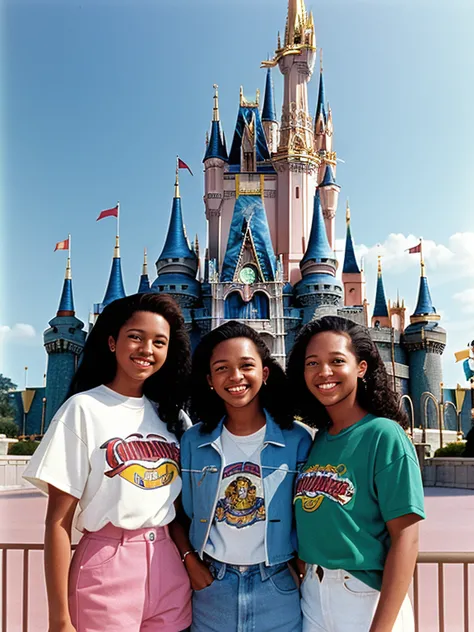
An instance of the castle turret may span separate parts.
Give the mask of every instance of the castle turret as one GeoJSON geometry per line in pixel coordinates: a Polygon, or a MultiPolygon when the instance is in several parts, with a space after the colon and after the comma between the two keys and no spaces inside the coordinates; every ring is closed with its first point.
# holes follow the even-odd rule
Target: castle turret
{"type": "Polygon", "coordinates": [[[334,167],[330,164],[326,164],[324,175],[319,187],[322,209],[329,243],[332,250],[335,246],[335,219],[340,188],[335,179],[334,167]]]}
{"type": "Polygon", "coordinates": [[[378,328],[391,326],[389,312],[389,308],[387,304],[384,287],[382,273],[381,257],[379,254],[378,259],[377,282],[376,289],[376,293],[372,318],[372,327],[378,328]]]}
{"type": "Polygon", "coordinates": [[[349,203],[347,200],[346,209],[346,240],[344,260],[342,274],[342,280],[344,287],[344,305],[349,307],[356,306],[363,306],[366,299],[364,274],[357,263],[351,231],[351,219],[349,203]]]}
{"type": "Polygon", "coordinates": [[[320,50],[320,71],[318,95],[316,110],[314,121],[314,144],[316,151],[320,151],[325,152],[327,149],[327,141],[326,130],[328,119],[328,115],[326,107],[325,87],[322,60],[322,50],[320,50]]]}
{"type": "Polygon", "coordinates": [[[211,126],[211,133],[203,160],[205,173],[205,191],[204,200],[206,208],[206,218],[208,222],[208,237],[209,257],[218,261],[220,260],[222,246],[221,241],[221,221],[224,186],[224,171],[228,158],[224,135],[221,128],[218,97],[218,86],[214,83],[214,99],[213,116],[211,126]]]}
{"type": "Polygon", "coordinates": [[[190,247],[186,235],[183,220],[179,184],[178,167],[176,170],[175,189],[168,231],[163,249],[156,263],[157,277],[150,288],[155,292],[163,292],[171,294],[182,307],[192,306],[200,296],[200,286],[196,278],[198,266],[198,259],[195,252],[190,247]]]}
{"type": "Polygon", "coordinates": [[[86,334],[83,330],[84,323],[75,317],[70,261],[70,257],[68,257],[64,282],[59,305],[56,315],[49,323],[49,328],[45,331],[43,336],[45,349],[48,355],[46,390],[46,406],[44,424],[44,432],[55,413],[65,400],[72,378],[76,370],[79,358],[84,347],[86,334]]]}
{"type": "Polygon", "coordinates": [[[279,124],[277,120],[272,76],[270,67],[267,69],[265,93],[263,107],[261,117],[269,150],[272,153],[277,152],[279,131],[279,124]]]}
{"type": "Polygon", "coordinates": [[[146,293],[150,291],[150,284],[148,275],[147,260],[147,252],[145,247],[144,252],[144,258],[142,272],[139,283],[138,293],[146,293]]]}
{"type": "Polygon", "coordinates": [[[284,79],[283,98],[279,143],[277,152],[272,155],[272,162],[277,171],[278,181],[278,192],[276,212],[276,228],[275,251],[282,255],[284,275],[292,284],[296,283],[301,277],[299,265],[304,253],[310,230],[314,195],[319,167],[321,160],[314,148],[313,122],[309,110],[307,85],[312,76],[316,55],[316,41],[313,16],[306,11],[304,0],[288,0],[288,12],[283,46],[280,40],[273,60],[262,62],[262,66],[267,67],[278,65],[284,79]]]}
{"type": "Polygon", "coordinates": [[[337,261],[328,240],[321,206],[319,188],[314,197],[314,206],[312,226],[307,249],[300,263],[302,279],[295,286],[295,293],[298,303],[304,307],[319,308],[324,307],[325,313],[335,313],[336,307],[342,305],[342,299],[343,293],[341,283],[336,279],[337,261]]]}
{"type": "Polygon", "coordinates": [[[417,378],[410,380],[410,393],[414,403],[416,424],[436,429],[438,422],[437,413],[432,403],[428,403],[426,410],[428,419],[424,420],[425,412],[425,392],[431,393],[439,402],[443,379],[442,372],[441,357],[446,345],[446,331],[439,326],[440,318],[433,305],[426,275],[422,250],[420,246],[420,257],[421,269],[418,296],[415,311],[410,317],[410,325],[406,328],[402,339],[402,343],[408,353],[410,373],[417,378]]]}
{"type": "Polygon", "coordinates": [[[101,306],[104,307],[113,301],[126,296],[123,281],[120,253],[119,236],[117,235],[114,249],[114,253],[111,270],[107,287],[104,298],[101,306]]]}

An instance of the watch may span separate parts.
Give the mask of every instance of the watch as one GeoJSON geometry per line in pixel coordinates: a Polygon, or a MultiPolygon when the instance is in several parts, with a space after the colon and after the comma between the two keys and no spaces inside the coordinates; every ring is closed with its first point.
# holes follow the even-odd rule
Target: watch
{"type": "Polygon", "coordinates": [[[240,281],[245,284],[251,284],[255,282],[256,280],[256,272],[253,266],[248,266],[248,265],[243,267],[240,271],[239,276],[240,281]]]}

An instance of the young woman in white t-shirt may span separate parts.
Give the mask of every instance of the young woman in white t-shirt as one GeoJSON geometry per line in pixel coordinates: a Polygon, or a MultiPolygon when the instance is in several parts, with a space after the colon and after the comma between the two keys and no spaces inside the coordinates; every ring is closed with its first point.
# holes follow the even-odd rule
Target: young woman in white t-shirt
{"type": "Polygon", "coordinates": [[[167,527],[175,517],[174,503],[182,487],[179,466],[179,440],[189,421],[182,412],[190,368],[190,345],[181,311],[168,295],[140,294],[118,300],[105,307],[88,337],[80,365],[72,382],[69,398],[57,412],[25,473],[25,478],[49,494],[45,531],[45,569],[49,610],[49,632],[181,632],[191,623],[190,586],[188,577],[167,527]],[[70,564],[72,522],[78,505],[77,526],[84,534],[70,564]]]}
{"type": "Polygon", "coordinates": [[[265,632],[301,632],[300,600],[297,584],[288,564],[292,560],[295,548],[292,502],[295,476],[299,466],[305,461],[311,444],[311,436],[307,428],[293,420],[285,374],[258,333],[247,325],[230,320],[206,335],[197,347],[193,357],[191,411],[198,423],[183,434],[181,449],[183,476],[182,500],[184,509],[191,522],[188,542],[177,540],[194,589],[192,632],[235,632],[242,630],[265,632]]]}

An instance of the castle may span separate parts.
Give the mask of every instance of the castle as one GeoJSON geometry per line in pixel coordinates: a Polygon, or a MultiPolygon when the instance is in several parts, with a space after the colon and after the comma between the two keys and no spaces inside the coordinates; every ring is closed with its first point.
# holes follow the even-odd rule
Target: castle
{"type": "MultiPolygon", "coordinates": [[[[207,332],[228,319],[241,319],[258,331],[282,366],[301,326],[312,319],[325,314],[339,314],[369,327],[397,391],[411,396],[415,405],[416,425],[420,424],[422,392],[429,391],[439,400],[442,386],[441,358],[447,338],[432,303],[422,258],[417,305],[406,327],[404,303],[386,301],[380,258],[378,266],[375,301],[372,310],[367,302],[365,276],[355,255],[349,206],[346,210],[346,239],[341,281],[336,275],[335,223],[340,187],[337,181],[337,161],[333,138],[333,114],[326,101],[323,68],[320,63],[316,110],[313,117],[308,105],[308,92],[317,57],[314,17],[306,11],[304,0],[289,0],[284,39],[279,38],[273,59],[261,63],[267,70],[263,102],[246,98],[241,87],[236,124],[229,150],[220,118],[217,85],[215,89],[211,127],[203,159],[205,186],[204,201],[208,240],[202,267],[198,241],[190,245],[185,232],[177,171],[168,231],[156,263],[156,278],[150,283],[145,259],[138,292],[169,292],[182,307],[193,345],[207,332]],[[278,68],[284,79],[282,113],[277,118],[271,70],[278,68]]],[[[69,262],[58,311],[43,336],[48,361],[43,431],[64,398],[86,339],[84,325],[75,315],[69,262]]],[[[92,322],[106,304],[125,295],[121,269],[119,242],[117,238],[109,280],[102,303],[94,305],[92,322]]],[[[429,418],[429,426],[436,427],[436,420],[429,418]]]]}

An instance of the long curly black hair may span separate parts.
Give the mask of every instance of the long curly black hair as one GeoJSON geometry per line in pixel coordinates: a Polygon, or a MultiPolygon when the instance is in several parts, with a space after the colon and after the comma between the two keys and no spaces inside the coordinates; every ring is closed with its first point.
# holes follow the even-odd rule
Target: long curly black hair
{"type": "Polygon", "coordinates": [[[167,425],[169,431],[174,433],[179,439],[184,430],[184,425],[179,415],[180,409],[184,407],[188,397],[189,378],[191,369],[191,351],[189,338],[180,308],[170,295],[162,294],[145,293],[132,295],[115,301],[106,306],[98,318],[87,338],[80,364],[73,378],[67,397],[110,382],[114,379],[116,372],[116,356],[110,350],[108,342],[110,335],[116,341],[120,330],[135,312],[143,311],[159,314],[166,319],[170,327],[170,336],[167,357],[162,367],[144,382],[143,394],[158,405],[160,417],[167,425]]]}
{"type": "Polygon", "coordinates": [[[408,424],[408,419],[406,414],[400,406],[400,396],[391,388],[386,369],[375,344],[370,336],[368,329],[348,319],[336,316],[326,316],[317,320],[311,321],[302,328],[291,351],[288,359],[287,370],[292,396],[296,408],[295,412],[309,425],[319,428],[326,428],[332,423],[324,406],[311,394],[306,385],[304,377],[305,356],[307,347],[312,337],[323,332],[334,332],[348,336],[351,341],[352,350],[358,362],[364,361],[368,364],[364,380],[358,379],[357,402],[362,408],[373,415],[389,418],[396,421],[406,428],[408,424]]]}
{"type": "Polygon", "coordinates": [[[268,367],[269,375],[266,383],[259,392],[260,405],[269,412],[279,426],[283,428],[291,428],[293,423],[287,379],[282,368],[272,356],[269,349],[259,334],[252,328],[242,323],[235,321],[228,321],[204,336],[194,351],[192,363],[191,388],[191,416],[195,422],[201,421],[203,425],[201,429],[203,433],[210,433],[215,429],[221,419],[226,413],[224,402],[209,386],[206,378],[210,373],[210,361],[214,348],[221,342],[235,338],[248,338],[254,343],[262,361],[263,367],[268,367]]]}

